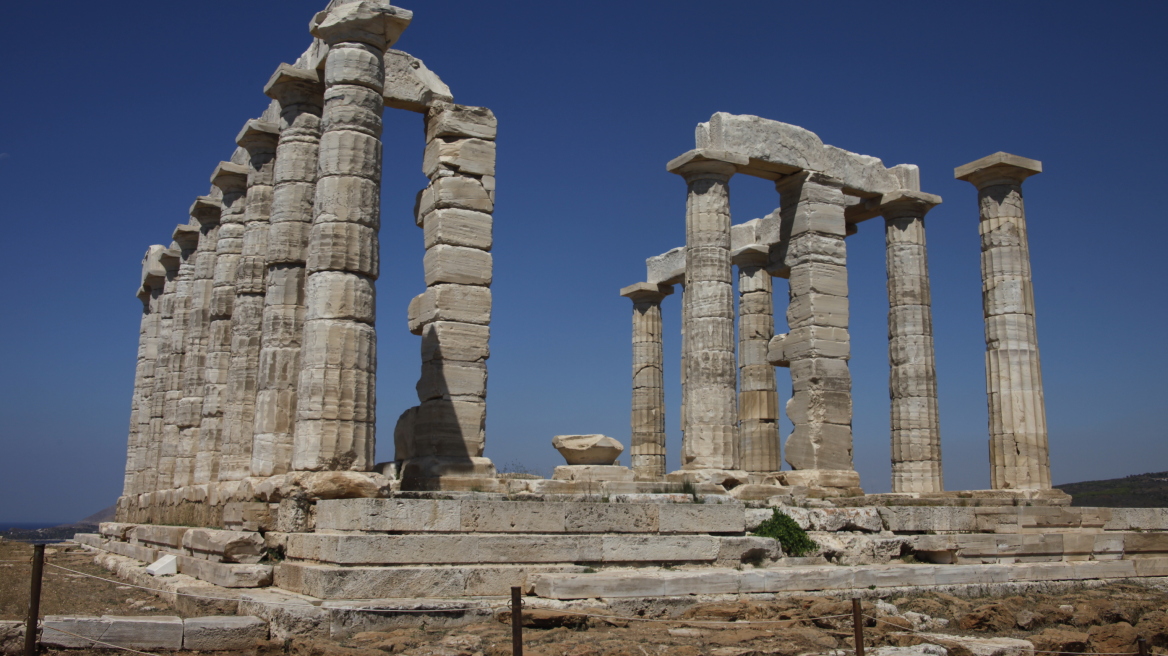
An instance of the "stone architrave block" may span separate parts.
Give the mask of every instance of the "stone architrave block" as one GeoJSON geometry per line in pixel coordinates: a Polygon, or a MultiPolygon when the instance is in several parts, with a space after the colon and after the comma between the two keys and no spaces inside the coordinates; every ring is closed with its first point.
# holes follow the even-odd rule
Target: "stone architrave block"
{"type": "Polygon", "coordinates": [[[255,648],[259,642],[267,641],[269,634],[268,623],[258,617],[246,616],[221,616],[189,618],[183,620],[183,638],[182,649],[190,651],[241,651],[255,648]]]}
{"type": "Polygon", "coordinates": [[[426,286],[448,283],[487,286],[491,284],[493,276],[493,259],[490,253],[479,249],[446,245],[438,245],[427,249],[423,262],[426,286]]]}
{"type": "Polygon", "coordinates": [[[650,284],[678,284],[684,282],[686,266],[686,250],[684,246],[672,249],[660,255],[648,258],[646,262],[647,274],[646,281],[650,284]]]}
{"type": "Polygon", "coordinates": [[[624,450],[623,445],[613,438],[597,434],[588,435],[560,435],[553,438],[552,444],[566,460],[569,465],[612,465],[624,450]]]}
{"type": "Polygon", "coordinates": [[[453,99],[449,87],[435,74],[426,67],[423,61],[401,51],[391,49],[386,51],[384,59],[385,78],[384,89],[384,104],[389,107],[422,113],[426,113],[435,102],[449,102],[453,99]]]}

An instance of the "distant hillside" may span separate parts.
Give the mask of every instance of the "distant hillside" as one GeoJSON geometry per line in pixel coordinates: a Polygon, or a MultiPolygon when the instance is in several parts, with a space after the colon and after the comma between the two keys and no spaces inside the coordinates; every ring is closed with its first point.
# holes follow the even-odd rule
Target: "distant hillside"
{"type": "Polygon", "coordinates": [[[53,542],[70,539],[74,534],[96,532],[100,523],[114,520],[116,505],[104,509],[74,523],[42,528],[18,528],[14,527],[0,532],[0,539],[30,542],[53,542]]]}
{"type": "Polygon", "coordinates": [[[1073,496],[1072,506],[1101,507],[1168,507],[1168,472],[1160,472],[1128,476],[1117,479],[1073,483],[1053,486],[1073,496]]]}

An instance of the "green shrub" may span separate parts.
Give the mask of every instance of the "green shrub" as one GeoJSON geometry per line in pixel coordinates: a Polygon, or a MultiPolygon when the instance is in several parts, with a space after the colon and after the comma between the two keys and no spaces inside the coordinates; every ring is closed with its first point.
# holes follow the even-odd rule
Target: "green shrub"
{"type": "Polygon", "coordinates": [[[785,554],[790,556],[798,557],[815,550],[819,547],[792,518],[782,513],[778,509],[774,509],[772,517],[762,522],[752,534],[757,536],[773,538],[779,541],[785,554]]]}

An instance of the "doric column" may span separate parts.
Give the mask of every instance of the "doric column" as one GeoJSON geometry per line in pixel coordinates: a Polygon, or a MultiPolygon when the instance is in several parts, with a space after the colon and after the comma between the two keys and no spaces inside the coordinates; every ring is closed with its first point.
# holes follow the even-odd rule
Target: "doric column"
{"type": "Polygon", "coordinates": [[[281,104],[280,138],[276,151],[273,198],[268,241],[267,284],[264,308],[251,470],[252,476],[269,476],[290,471],[297,405],[296,398],[305,307],[304,302],[305,254],[312,224],[321,128],[320,116],[323,104],[323,85],[318,71],[299,69],[282,63],[265,87],[265,93],[281,104]]]}
{"type": "Polygon", "coordinates": [[[684,177],[687,182],[685,304],[683,319],[687,339],[686,416],[682,469],[705,469],[728,470],[736,468],[738,447],[734,326],[734,306],[731,255],[731,222],[728,181],[737,169],[723,154],[699,150],[690,152],[670,162],[667,169],[684,177]]]}
{"type": "Polygon", "coordinates": [[[883,196],[879,209],[885,218],[887,286],[889,301],[888,321],[890,374],[892,477],[892,492],[943,492],[941,452],[930,294],[924,220],[925,214],[941,201],[940,197],[916,191],[903,190],[883,196]]]}
{"type": "Polygon", "coordinates": [[[443,477],[492,476],[494,466],[484,457],[486,405],[493,270],[493,231],[496,119],[490,109],[442,103],[433,106],[426,116],[427,142],[422,169],[431,182],[418,198],[417,223],[424,230],[426,292],[411,301],[410,330],[422,336],[422,366],[416,389],[420,404],[413,419],[413,438],[401,440],[406,451],[394,457],[403,459],[403,483],[410,487],[441,487],[443,477]]]}
{"type": "Polygon", "coordinates": [[[983,305],[986,324],[986,364],[990,435],[991,478],[993,489],[1051,489],[1048,440],[1024,206],[1021,185],[1026,178],[1042,171],[1041,162],[1000,152],[955,169],[955,178],[971,182],[978,190],[982,252],[983,305]]]}
{"type": "Polygon", "coordinates": [[[143,305],[131,414],[123,495],[134,495],[151,491],[144,488],[142,478],[146,463],[146,449],[151,438],[150,425],[150,403],[154,387],[154,375],[158,353],[158,343],[160,323],[159,301],[164,289],[166,273],[161,261],[165,246],[155,245],[150,247],[142,261],[142,277],[137,296],[143,305]]]}
{"type": "MultiPolygon", "coordinates": [[[[159,260],[165,271],[165,280],[162,293],[158,300],[159,314],[158,351],[150,403],[150,441],[147,447],[145,467],[148,491],[166,490],[172,487],[171,467],[163,461],[170,448],[166,443],[168,437],[165,430],[165,411],[170,379],[169,372],[172,361],[172,332],[174,313],[174,295],[180,264],[180,254],[177,244],[172,244],[160,254],[159,260]]],[[[170,435],[172,441],[177,437],[170,435]]]]}
{"type": "Polygon", "coordinates": [[[197,226],[186,224],[176,226],[172,236],[180,252],[180,265],[175,287],[173,315],[171,333],[170,361],[164,415],[164,443],[159,473],[170,477],[172,487],[180,487],[190,484],[190,476],[197,437],[188,418],[183,418],[184,370],[193,286],[200,230],[197,226]]]}
{"type": "Polygon", "coordinates": [[[743,249],[734,253],[738,267],[739,315],[739,340],[738,361],[740,384],[738,400],[739,428],[739,469],[751,472],[778,472],[781,466],[778,420],[778,399],[775,369],[767,360],[768,346],[774,335],[773,301],[771,276],[767,269],[770,252],[764,247],[743,249]]]}
{"type": "Polygon", "coordinates": [[[279,129],[277,125],[259,120],[250,120],[237,136],[236,141],[248,154],[248,169],[241,253],[237,266],[232,314],[232,342],[227,381],[222,452],[218,480],[240,480],[250,475],[263,315],[266,287],[268,231],[272,200],[274,162],[279,129]]]}
{"type": "Polygon", "coordinates": [[[227,399],[226,388],[231,357],[233,308],[235,297],[235,279],[243,247],[243,237],[245,229],[245,197],[248,167],[228,162],[221,162],[212,174],[211,182],[221,193],[221,211],[215,251],[212,294],[205,368],[205,382],[199,436],[198,452],[196,456],[194,482],[200,484],[219,480],[219,469],[223,437],[223,415],[227,399]]]}
{"type": "Polygon", "coordinates": [[[632,371],[631,441],[630,445],[631,467],[639,480],[662,480],[666,474],[665,399],[663,381],[663,353],[661,303],[664,298],[673,292],[672,286],[647,283],[638,283],[620,290],[621,295],[633,301],[632,330],[633,360],[632,371]]]}
{"type": "Polygon", "coordinates": [[[219,223],[222,205],[218,199],[207,196],[199,196],[188,211],[197,225],[200,233],[197,250],[194,256],[193,278],[191,286],[183,365],[183,397],[179,403],[179,425],[182,432],[182,449],[179,456],[181,466],[176,467],[176,479],[180,486],[194,483],[206,379],[206,365],[218,240],[219,223]]]}
{"type": "Polygon", "coordinates": [[[378,274],[378,243],[384,67],[384,52],[408,25],[412,13],[381,3],[363,1],[340,5],[315,16],[311,31],[329,46],[325,67],[325,89],[314,218],[306,254],[306,311],[297,394],[297,420],[294,437],[293,468],[297,470],[366,470],[372,466],[375,449],[375,403],[376,335],[374,325],[375,280],[378,274]]]}
{"type": "MultiPolygon", "coordinates": [[[[786,442],[785,459],[796,470],[822,470],[853,472],[851,380],[849,370],[848,300],[845,237],[844,199],[841,182],[824,174],[805,171],[782,178],[775,185],[781,196],[780,214],[783,234],[789,235],[784,260],[789,270],[788,334],[782,341],[782,358],[776,358],[775,347],[771,349],[770,359],[789,362],[793,394],[787,405],[787,414],[793,424],[793,431],[786,442]]],[[[848,487],[859,485],[858,476],[822,475],[822,480],[805,479],[808,484],[833,483],[830,487],[848,487]]]]}

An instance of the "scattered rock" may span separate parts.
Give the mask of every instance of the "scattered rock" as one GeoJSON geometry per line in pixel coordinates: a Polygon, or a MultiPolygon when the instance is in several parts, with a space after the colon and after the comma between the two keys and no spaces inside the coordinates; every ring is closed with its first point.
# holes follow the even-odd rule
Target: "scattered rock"
{"type": "Polygon", "coordinates": [[[1041,633],[1030,637],[1036,650],[1054,652],[1079,653],[1087,651],[1089,638],[1087,633],[1057,629],[1047,629],[1041,633]]]}
{"type": "Polygon", "coordinates": [[[1103,626],[1093,626],[1088,630],[1089,644],[1091,651],[1104,654],[1133,653],[1137,652],[1137,643],[1138,633],[1132,625],[1126,622],[1117,623],[1103,626]]]}

